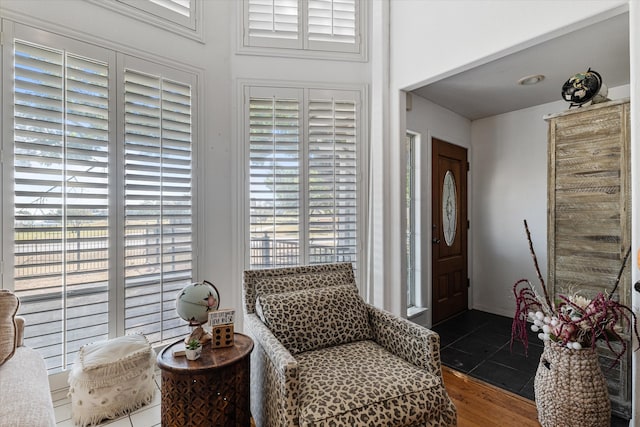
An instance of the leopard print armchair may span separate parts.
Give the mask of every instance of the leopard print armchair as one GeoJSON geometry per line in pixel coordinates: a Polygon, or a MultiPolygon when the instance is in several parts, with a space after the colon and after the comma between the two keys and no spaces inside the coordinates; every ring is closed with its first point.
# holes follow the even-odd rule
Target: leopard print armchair
{"type": "Polygon", "coordinates": [[[350,262],[318,265],[245,271],[243,283],[245,330],[254,338],[254,350],[251,356],[251,411],[257,427],[383,426],[456,426],[456,410],[444,387],[441,372],[438,335],[434,332],[365,303],[359,295],[350,262]]]}

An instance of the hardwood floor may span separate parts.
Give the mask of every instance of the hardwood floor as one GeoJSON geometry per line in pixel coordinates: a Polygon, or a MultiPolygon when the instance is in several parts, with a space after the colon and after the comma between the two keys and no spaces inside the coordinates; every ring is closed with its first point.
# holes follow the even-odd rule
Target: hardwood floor
{"type": "Polygon", "coordinates": [[[537,410],[534,402],[471,377],[444,366],[442,368],[445,386],[457,409],[458,417],[458,427],[488,427],[492,426],[507,427],[539,427],[540,425],[537,420],[537,410]]]}

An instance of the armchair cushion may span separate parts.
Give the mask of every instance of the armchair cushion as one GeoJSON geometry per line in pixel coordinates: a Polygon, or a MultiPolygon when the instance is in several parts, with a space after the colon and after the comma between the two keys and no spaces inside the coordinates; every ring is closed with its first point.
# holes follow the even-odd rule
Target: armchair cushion
{"type": "MultiPolygon", "coordinates": [[[[429,414],[440,421],[440,415],[449,409],[447,396],[440,377],[417,367],[390,353],[373,341],[361,341],[309,352],[298,355],[300,389],[299,400],[299,418],[301,427],[313,427],[342,425],[355,426],[404,426],[436,424],[429,414]]],[[[443,426],[456,423],[454,414],[443,426]]]]}
{"type": "Polygon", "coordinates": [[[256,313],[279,341],[293,354],[356,341],[370,339],[372,335],[365,303],[359,295],[357,289],[353,284],[310,289],[282,293],[259,296],[256,302],[256,313]]]}
{"type": "Polygon", "coordinates": [[[15,352],[17,344],[17,328],[15,319],[15,315],[18,309],[19,303],[18,299],[11,291],[5,290],[0,290],[0,366],[11,358],[15,352]]]}

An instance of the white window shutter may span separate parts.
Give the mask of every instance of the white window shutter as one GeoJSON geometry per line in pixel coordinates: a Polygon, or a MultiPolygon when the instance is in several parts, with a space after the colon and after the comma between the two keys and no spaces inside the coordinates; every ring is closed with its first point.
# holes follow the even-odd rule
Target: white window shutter
{"type": "Polygon", "coordinates": [[[177,317],[174,304],[176,293],[192,281],[192,231],[192,168],[191,85],[126,68],[124,74],[125,106],[124,178],[124,205],[125,332],[142,331],[152,343],[159,343],[188,333],[185,322],[177,317]]]}
{"type": "Polygon", "coordinates": [[[355,0],[308,0],[308,12],[307,17],[308,21],[306,35],[308,49],[347,52],[357,52],[359,48],[359,42],[358,37],[359,33],[358,16],[359,1],[355,0]]]}
{"type": "Polygon", "coordinates": [[[304,252],[300,245],[301,229],[301,160],[302,154],[300,133],[302,116],[301,99],[301,91],[285,90],[271,92],[267,89],[253,88],[249,94],[248,116],[249,160],[249,189],[250,267],[255,268],[297,265],[302,261],[304,252]]]}
{"type": "Polygon", "coordinates": [[[13,256],[5,257],[5,278],[21,300],[20,315],[26,318],[25,343],[41,353],[51,374],[68,369],[81,345],[134,331],[144,333],[154,345],[188,334],[188,325],[175,313],[175,295],[193,279],[195,237],[193,185],[194,94],[197,76],[189,72],[151,62],[12,22],[5,33],[13,48],[4,52],[14,72],[2,82],[13,89],[13,114],[4,122],[13,132],[13,141],[6,141],[4,164],[12,181],[3,183],[10,204],[2,223],[13,240],[13,256]]]}
{"type": "Polygon", "coordinates": [[[328,91],[310,90],[308,113],[308,225],[309,263],[342,262],[357,262],[358,191],[357,133],[358,105],[353,92],[328,91]]]}
{"type": "Polygon", "coordinates": [[[303,45],[300,14],[301,8],[298,0],[245,0],[245,45],[250,46],[284,48],[302,49],[303,45]]]}
{"type": "Polygon", "coordinates": [[[57,371],[66,368],[82,344],[108,337],[109,238],[110,195],[109,170],[109,63],[61,50],[15,40],[14,63],[14,213],[14,288],[21,301],[21,315],[27,318],[26,343],[42,352],[50,371],[57,371]]]}
{"type": "Polygon", "coordinates": [[[249,103],[247,109],[249,192],[249,214],[248,218],[250,250],[249,268],[275,267],[334,262],[352,262],[357,269],[358,248],[359,186],[359,136],[360,93],[356,91],[252,87],[247,89],[249,103]]]}
{"type": "MultiPolygon", "coordinates": [[[[173,23],[192,30],[196,30],[196,0],[114,0],[118,2],[140,11],[153,17],[157,17],[163,20],[173,23]]],[[[106,0],[93,0],[99,2],[103,2],[106,0]]]]}

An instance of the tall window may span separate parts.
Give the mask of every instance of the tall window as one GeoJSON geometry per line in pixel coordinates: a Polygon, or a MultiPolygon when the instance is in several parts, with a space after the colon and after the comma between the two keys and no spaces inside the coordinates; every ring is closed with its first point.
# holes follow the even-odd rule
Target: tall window
{"type": "Polygon", "coordinates": [[[14,288],[21,302],[20,313],[27,318],[26,342],[45,355],[48,367],[54,370],[63,368],[80,345],[96,337],[102,338],[108,335],[109,288],[109,242],[113,239],[108,217],[113,213],[109,200],[110,180],[109,122],[110,68],[108,53],[102,52],[102,58],[91,58],[56,48],[47,47],[17,39],[14,43],[15,54],[13,174],[14,288]]]}
{"type": "Polygon", "coordinates": [[[360,55],[364,54],[366,1],[360,0],[243,0],[243,48],[258,47],[265,47],[285,50],[290,49],[312,52],[338,52],[360,55]]]}
{"type": "Polygon", "coordinates": [[[249,187],[249,268],[256,268],[344,261],[357,263],[359,244],[360,187],[358,178],[360,169],[361,142],[359,133],[360,95],[359,91],[334,91],[326,90],[248,87],[246,93],[249,187]]]}
{"type": "Polygon", "coordinates": [[[193,266],[192,152],[193,126],[192,88],[196,78],[192,75],[26,27],[15,25],[13,51],[5,54],[15,73],[3,73],[3,84],[13,88],[13,121],[7,124],[13,138],[4,141],[4,153],[10,153],[3,167],[12,169],[13,182],[5,182],[5,192],[12,197],[13,213],[6,219],[5,248],[14,248],[12,253],[3,253],[5,268],[3,283],[11,283],[21,302],[19,314],[26,317],[25,341],[41,352],[51,373],[67,369],[82,344],[131,332],[142,332],[155,344],[186,333],[183,321],[177,319],[173,304],[177,290],[191,282],[193,266]],[[116,117],[123,117],[123,126],[118,128],[116,117]]]}
{"type": "Polygon", "coordinates": [[[415,215],[416,206],[415,202],[416,198],[416,177],[415,168],[416,164],[415,157],[415,136],[412,134],[407,134],[405,138],[405,156],[406,160],[405,185],[405,208],[406,238],[405,242],[406,264],[407,290],[407,308],[416,307],[416,224],[415,215]]]}

